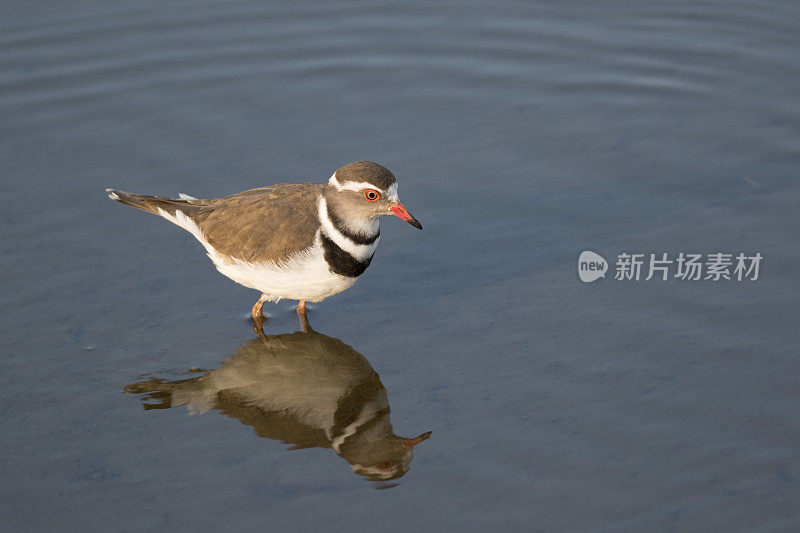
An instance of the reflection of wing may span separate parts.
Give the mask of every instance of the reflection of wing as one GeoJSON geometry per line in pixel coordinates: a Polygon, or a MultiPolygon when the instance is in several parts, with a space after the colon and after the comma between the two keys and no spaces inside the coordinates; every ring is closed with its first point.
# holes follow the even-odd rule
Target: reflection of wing
{"type": "Polygon", "coordinates": [[[280,412],[267,411],[259,407],[246,405],[240,396],[231,391],[221,391],[218,396],[216,408],[220,409],[221,414],[240,420],[245,425],[252,426],[259,437],[282,441],[287,444],[293,444],[292,449],[300,449],[314,447],[330,448],[330,441],[323,429],[315,428],[305,425],[294,417],[286,413],[280,412]]]}
{"type": "Polygon", "coordinates": [[[233,391],[243,405],[293,416],[300,424],[319,429],[332,427],[340,398],[346,396],[364,381],[376,383],[373,387],[383,388],[377,375],[363,356],[338,339],[315,333],[296,333],[267,338],[267,344],[256,338],[240,349],[218,369],[210,372],[203,378],[208,389],[215,391],[214,402],[219,391],[233,391]]]}

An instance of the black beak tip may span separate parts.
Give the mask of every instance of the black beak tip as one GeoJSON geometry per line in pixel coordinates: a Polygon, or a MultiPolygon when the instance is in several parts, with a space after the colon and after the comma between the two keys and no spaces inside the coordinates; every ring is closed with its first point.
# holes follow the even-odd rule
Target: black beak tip
{"type": "Polygon", "coordinates": [[[420,222],[415,219],[413,219],[408,221],[411,225],[420,230],[424,229],[420,222]]]}

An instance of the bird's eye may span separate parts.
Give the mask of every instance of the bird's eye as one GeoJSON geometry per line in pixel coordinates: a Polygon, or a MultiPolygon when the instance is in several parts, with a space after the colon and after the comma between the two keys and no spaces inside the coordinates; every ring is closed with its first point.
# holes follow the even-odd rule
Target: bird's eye
{"type": "Polygon", "coordinates": [[[394,465],[394,461],[390,460],[388,460],[380,464],[380,467],[384,469],[386,469],[390,468],[394,465]]]}
{"type": "Polygon", "coordinates": [[[372,202],[376,201],[380,199],[380,193],[377,191],[368,189],[363,191],[363,194],[366,200],[372,202]]]}

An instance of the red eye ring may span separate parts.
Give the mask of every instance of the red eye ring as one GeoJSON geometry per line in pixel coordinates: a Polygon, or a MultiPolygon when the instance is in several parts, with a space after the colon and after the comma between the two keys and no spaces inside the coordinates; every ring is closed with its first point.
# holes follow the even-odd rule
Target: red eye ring
{"type": "Polygon", "coordinates": [[[391,468],[394,464],[394,461],[390,460],[387,460],[380,465],[379,464],[380,468],[385,469],[391,468]]]}
{"type": "Polygon", "coordinates": [[[365,199],[371,202],[373,202],[379,200],[381,196],[379,192],[375,190],[368,189],[363,191],[363,195],[365,199]]]}

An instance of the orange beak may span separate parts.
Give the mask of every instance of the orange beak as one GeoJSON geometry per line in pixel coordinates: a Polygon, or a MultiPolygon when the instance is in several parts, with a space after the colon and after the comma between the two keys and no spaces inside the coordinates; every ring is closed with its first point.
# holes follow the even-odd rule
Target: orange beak
{"type": "Polygon", "coordinates": [[[421,442],[428,439],[431,435],[433,431],[428,431],[414,438],[408,438],[404,439],[404,446],[409,447],[407,448],[412,448],[421,442]]]}
{"type": "Polygon", "coordinates": [[[402,204],[398,201],[395,205],[391,206],[390,209],[394,215],[406,221],[413,226],[421,230],[423,229],[422,225],[412,216],[402,204]]]}

